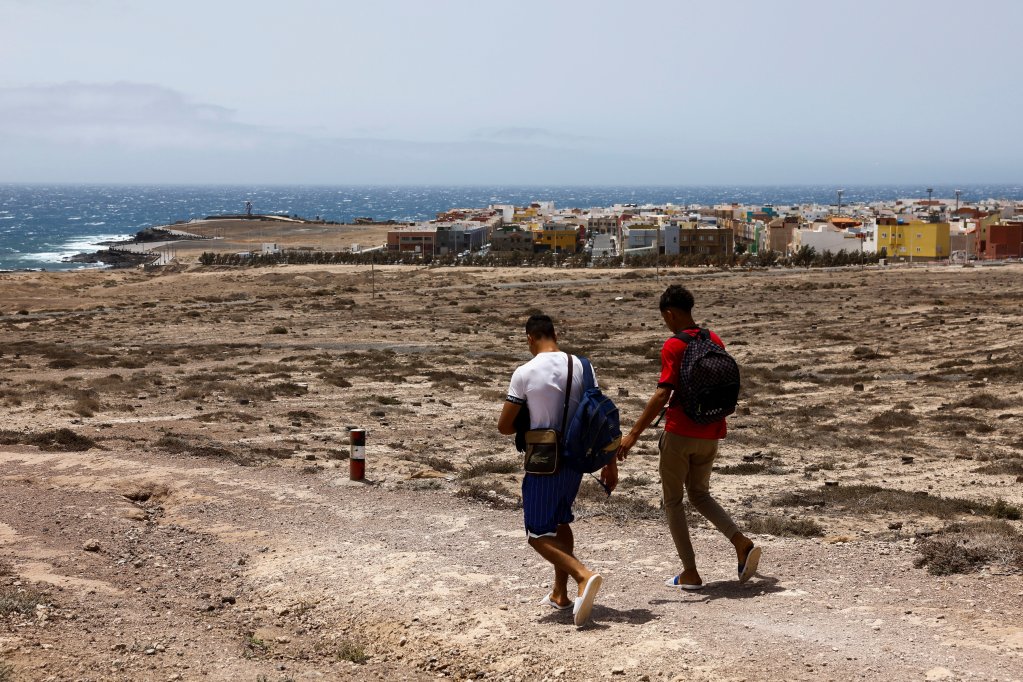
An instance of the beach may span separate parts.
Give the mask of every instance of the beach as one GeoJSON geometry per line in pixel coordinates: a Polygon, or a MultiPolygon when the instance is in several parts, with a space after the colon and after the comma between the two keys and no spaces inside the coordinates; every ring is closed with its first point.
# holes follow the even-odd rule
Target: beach
{"type": "Polygon", "coordinates": [[[479,268],[360,266],[199,267],[193,263],[205,249],[250,250],[267,241],[294,249],[379,244],[387,226],[302,226],[293,230],[217,222],[175,227],[216,239],[172,243],[180,264],[169,269],[0,274],[2,440],[0,447],[0,605],[0,654],[21,677],[34,680],[435,679],[1021,679],[1023,587],[1018,508],[1023,505],[1023,355],[1018,347],[1022,265],[761,271],[479,268]],[[537,604],[550,588],[549,568],[525,543],[518,500],[519,456],[495,426],[512,371],[529,357],[521,324],[534,308],[554,316],[564,349],[587,356],[630,427],[657,382],[659,347],[667,335],[656,306],[661,290],[678,281],[694,290],[696,319],[719,333],[743,369],[744,392],[712,476],[712,491],[764,551],[759,577],[739,587],[730,546],[712,527],[693,517],[693,537],[706,589],[683,595],[662,585],[680,566],[661,514],[655,431],[646,432],[621,470],[622,483],[608,502],[593,481],[583,482],[575,526],[577,552],[606,577],[590,626],[576,632],[568,617],[537,604]],[[367,428],[367,482],[349,481],[349,427],[367,428]],[[956,564],[956,547],[968,545],[981,560],[956,564]]]}

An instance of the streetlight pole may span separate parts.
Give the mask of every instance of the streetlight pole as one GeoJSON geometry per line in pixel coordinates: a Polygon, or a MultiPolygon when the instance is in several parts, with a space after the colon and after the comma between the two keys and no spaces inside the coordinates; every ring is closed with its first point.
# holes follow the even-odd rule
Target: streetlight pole
{"type": "Polygon", "coordinates": [[[845,189],[837,189],[838,205],[838,215],[840,216],[842,213],[842,197],[845,189]]]}
{"type": "Polygon", "coordinates": [[[933,188],[929,187],[927,188],[928,198],[928,221],[930,222],[933,213],[932,198],[933,192],[933,188]]]}

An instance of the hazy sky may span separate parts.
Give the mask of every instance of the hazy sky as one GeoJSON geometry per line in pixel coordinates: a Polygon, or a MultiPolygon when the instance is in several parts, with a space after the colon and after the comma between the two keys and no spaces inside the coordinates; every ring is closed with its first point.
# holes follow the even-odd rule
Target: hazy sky
{"type": "Polygon", "coordinates": [[[1023,2],[1015,0],[701,0],[625,1],[343,0],[234,1],[204,0],[0,0],[0,181],[24,182],[645,184],[932,183],[1023,182],[1023,67],[1017,34],[1023,21],[1023,2]]]}

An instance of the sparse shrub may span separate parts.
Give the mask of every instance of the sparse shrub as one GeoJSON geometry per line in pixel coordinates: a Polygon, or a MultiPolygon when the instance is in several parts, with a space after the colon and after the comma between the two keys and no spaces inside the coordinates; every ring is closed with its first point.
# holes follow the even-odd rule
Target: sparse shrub
{"type": "Polygon", "coordinates": [[[346,639],[340,643],[337,655],[340,660],[346,661],[361,665],[369,660],[369,656],[362,645],[352,640],[346,639]]]}
{"type": "Polygon", "coordinates": [[[758,534],[764,534],[776,536],[819,537],[824,534],[824,530],[814,519],[795,519],[779,516],[755,516],[748,519],[745,524],[747,532],[758,534]]]}
{"type": "Polygon", "coordinates": [[[521,501],[517,496],[513,497],[503,486],[489,486],[477,481],[467,481],[455,492],[456,496],[481,502],[495,509],[516,509],[521,507],[521,501]]]}
{"type": "Polygon", "coordinates": [[[40,592],[31,588],[8,586],[0,586],[0,616],[7,616],[15,614],[29,615],[34,613],[37,606],[45,603],[45,598],[40,592]]]}
{"type": "Polygon", "coordinates": [[[288,332],[287,328],[283,326],[274,326],[269,330],[268,334],[287,334],[288,332]]]}
{"type": "Polygon", "coordinates": [[[618,486],[618,490],[622,490],[649,485],[654,482],[653,478],[647,475],[641,473],[637,473],[620,479],[618,486]]]}
{"type": "Polygon", "coordinates": [[[955,404],[955,407],[959,407],[985,409],[1004,409],[1012,406],[1013,402],[987,392],[980,392],[970,396],[955,404]]]}
{"type": "Polygon", "coordinates": [[[317,421],[321,419],[319,415],[309,410],[292,410],[287,413],[287,417],[292,420],[317,421]]]}
{"type": "Polygon", "coordinates": [[[919,422],[919,418],[909,412],[902,410],[889,410],[871,418],[868,422],[868,425],[875,430],[882,430],[896,428],[905,428],[913,426],[919,422]]]}
{"type": "Polygon", "coordinates": [[[735,464],[723,466],[716,470],[715,473],[730,475],[742,475],[763,474],[772,475],[785,473],[782,469],[774,466],[758,462],[744,462],[735,464]]]}
{"type": "Polygon", "coordinates": [[[1023,459],[1015,458],[1011,458],[991,463],[977,468],[972,471],[975,473],[987,474],[994,475],[1004,474],[1011,475],[1023,475],[1023,459]]]}
{"type": "Polygon", "coordinates": [[[387,396],[375,396],[375,400],[380,404],[385,405],[397,405],[401,403],[400,399],[395,397],[387,396]]]}
{"type": "Polygon", "coordinates": [[[483,312],[483,308],[477,305],[467,305],[462,308],[462,312],[472,314],[478,314],[483,312]]]}
{"type": "Polygon", "coordinates": [[[521,464],[518,460],[502,459],[491,459],[489,460],[480,460],[470,465],[468,469],[464,470],[459,477],[464,480],[481,476],[487,474],[504,474],[517,473],[521,468],[521,464]]]}
{"type": "Polygon", "coordinates": [[[15,671],[12,665],[0,662],[0,682],[14,682],[15,679],[14,674],[15,671]]]}
{"type": "Polygon", "coordinates": [[[448,459],[440,456],[431,456],[422,460],[422,463],[437,471],[444,472],[450,472],[456,469],[455,465],[448,459]]]}
{"type": "Polygon", "coordinates": [[[318,375],[321,380],[330,385],[341,388],[347,388],[352,386],[352,383],[345,378],[339,371],[332,370],[322,372],[318,375]]]}
{"type": "Polygon", "coordinates": [[[1003,499],[999,498],[989,507],[988,514],[993,517],[998,519],[1019,520],[1021,517],[1021,510],[1017,507],[1004,501],[1003,499]]]}
{"type": "Polygon", "coordinates": [[[915,492],[883,488],[872,485],[844,485],[839,487],[797,491],[778,496],[771,503],[776,506],[812,506],[833,508],[842,506],[851,511],[913,513],[926,514],[940,518],[949,518],[962,514],[981,514],[998,518],[1019,519],[1021,512],[1019,508],[1000,500],[992,504],[958,498],[946,498],[929,494],[923,491],[915,492]]]}
{"type": "Polygon", "coordinates": [[[636,520],[653,520],[663,518],[663,513],[659,507],[638,496],[632,495],[613,495],[609,497],[599,485],[589,486],[594,491],[590,498],[591,502],[585,506],[584,516],[605,516],[620,524],[624,524],[636,520]]]}
{"type": "Polygon", "coordinates": [[[922,555],[914,562],[917,567],[926,567],[929,573],[936,575],[946,575],[975,571],[988,564],[1000,563],[1016,570],[1023,570],[1023,537],[1009,524],[1004,521],[982,521],[978,522],[951,524],[937,533],[927,538],[917,546],[922,555]]]}
{"type": "Polygon", "coordinates": [[[101,406],[100,402],[95,397],[83,396],[76,400],[72,408],[75,413],[83,417],[90,417],[94,416],[95,412],[99,410],[101,406]]]}
{"type": "Polygon", "coordinates": [[[0,430],[0,444],[19,444],[34,445],[45,451],[83,451],[96,447],[96,442],[90,437],[78,434],[66,428],[61,428],[56,430],[34,433],[24,433],[7,430],[0,430]]]}

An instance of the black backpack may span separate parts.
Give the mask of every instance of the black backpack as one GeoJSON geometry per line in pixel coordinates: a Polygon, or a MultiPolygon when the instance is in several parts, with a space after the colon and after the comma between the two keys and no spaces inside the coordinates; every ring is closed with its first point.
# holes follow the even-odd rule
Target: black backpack
{"type": "Polygon", "coordinates": [[[687,344],[682,357],[679,373],[679,384],[672,397],[672,403],[681,406],[685,414],[695,423],[708,424],[717,421],[733,413],[736,408],[740,387],[740,375],[738,365],[733,357],[711,339],[709,330],[702,328],[695,335],[685,330],[675,336],[687,344]]]}

